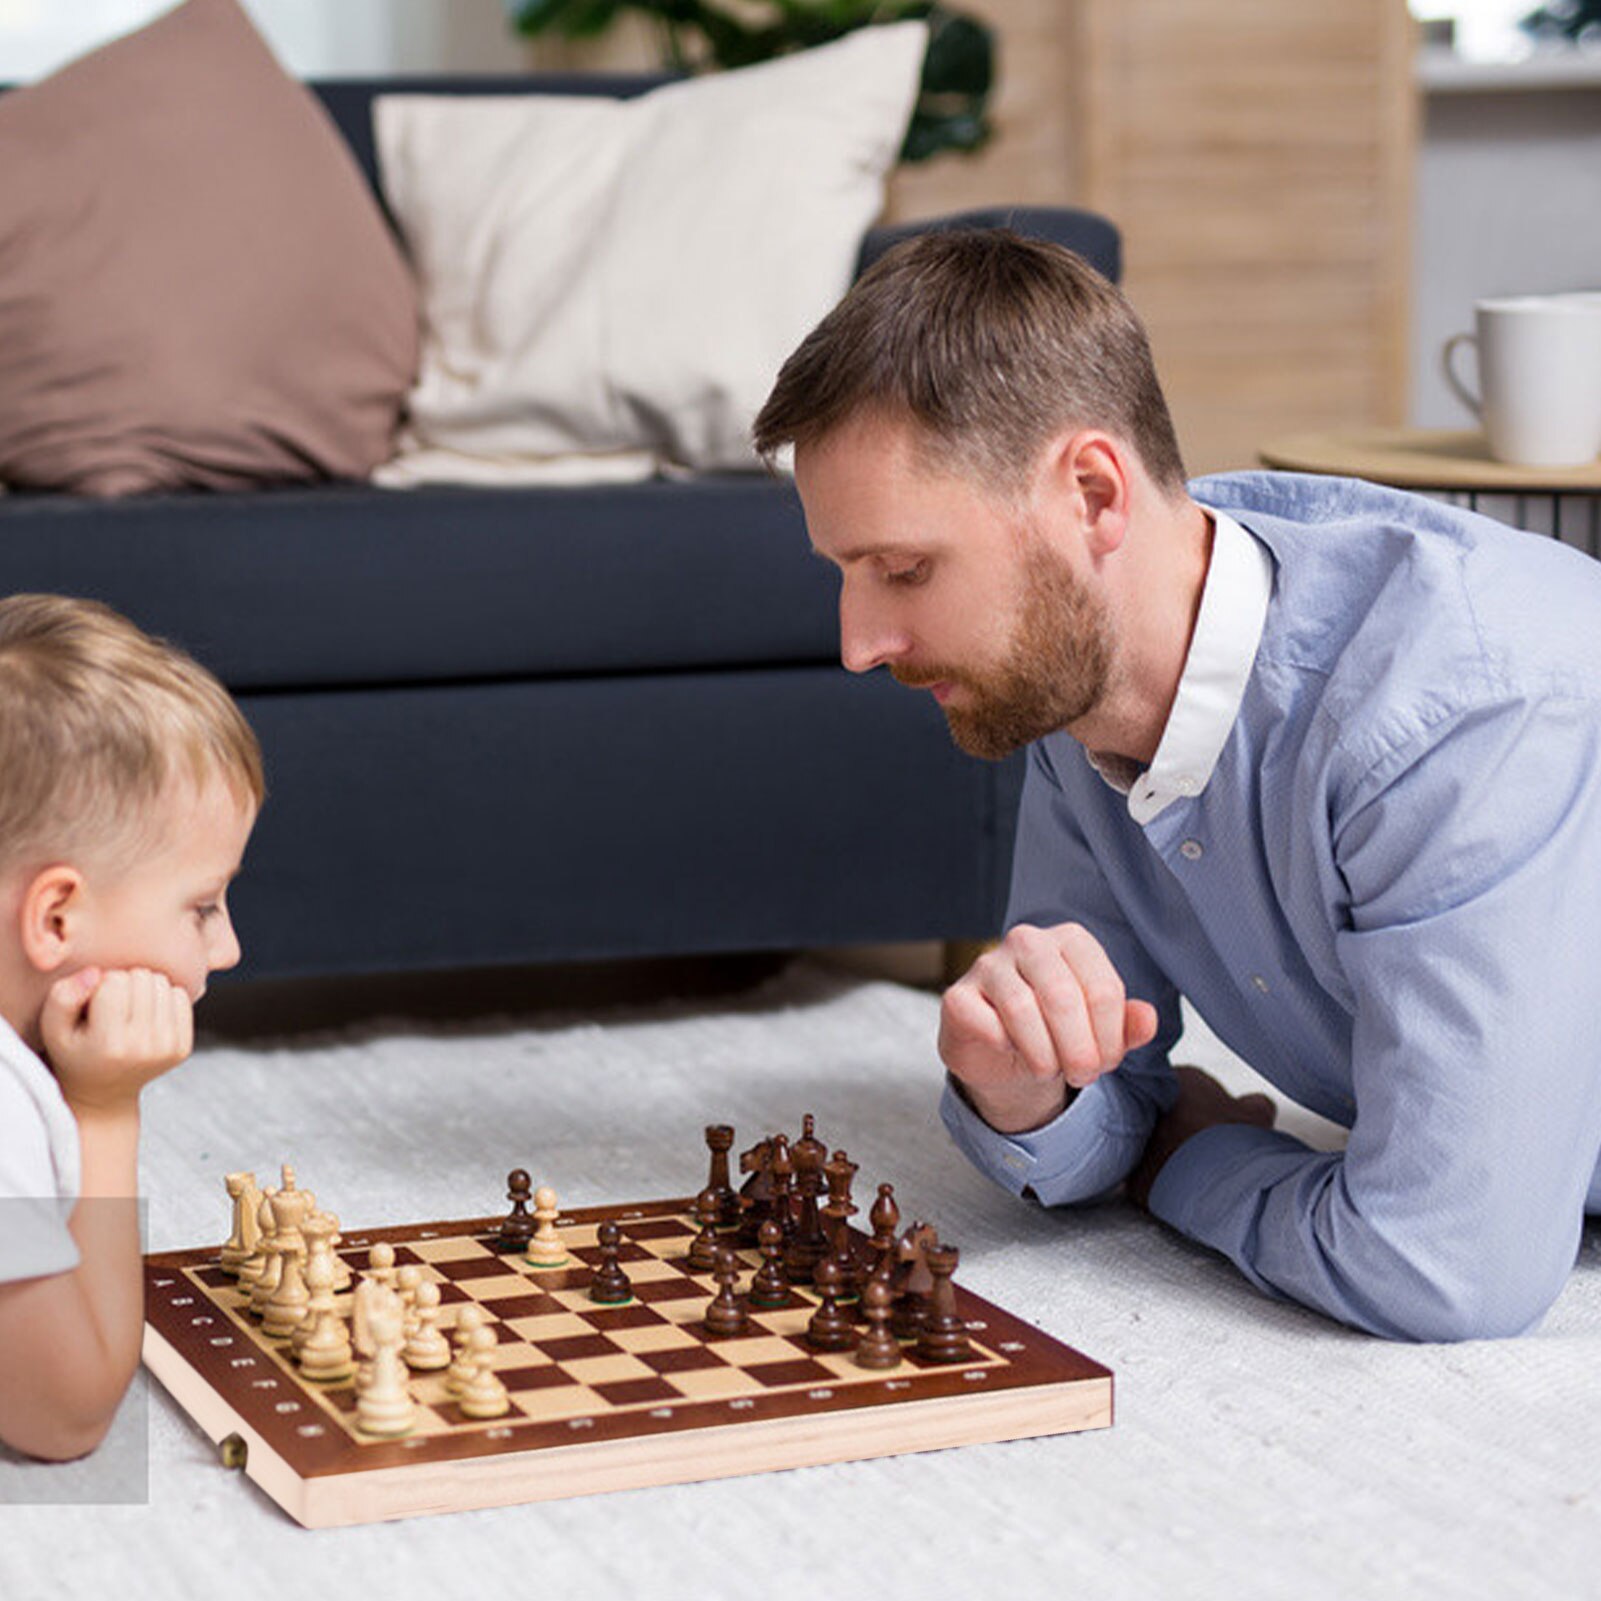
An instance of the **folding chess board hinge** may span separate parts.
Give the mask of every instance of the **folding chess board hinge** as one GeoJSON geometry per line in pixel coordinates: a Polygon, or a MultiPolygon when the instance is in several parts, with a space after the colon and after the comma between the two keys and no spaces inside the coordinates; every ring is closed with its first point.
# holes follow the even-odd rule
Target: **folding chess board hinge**
{"type": "Polygon", "coordinates": [[[243,1470],[247,1467],[249,1451],[248,1444],[244,1437],[236,1431],[226,1436],[218,1442],[219,1455],[223,1466],[231,1470],[243,1470]]]}

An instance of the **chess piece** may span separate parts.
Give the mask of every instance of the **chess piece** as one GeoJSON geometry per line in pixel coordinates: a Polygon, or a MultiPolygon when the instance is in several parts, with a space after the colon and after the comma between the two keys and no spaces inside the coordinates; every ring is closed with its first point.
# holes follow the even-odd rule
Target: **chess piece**
{"type": "Polygon", "coordinates": [[[241,1290],[248,1284],[249,1314],[258,1319],[264,1315],[266,1306],[278,1284],[282,1264],[278,1244],[275,1219],[271,1204],[273,1197],[279,1193],[276,1189],[268,1189],[263,1195],[258,1214],[260,1267],[249,1264],[240,1271],[241,1290]]]}
{"type": "Polygon", "coordinates": [[[900,1220],[900,1212],[894,1198],[893,1185],[882,1182],[878,1187],[877,1197],[869,1213],[869,1223],[873,1230],[871,1243],[872,1257],[871,1276],[889,1279],[893,1274],[895,1267],[896,1230],[900,1220]]]}
{"type": "Polygon", "coordinates": [[[831,1254],[840,1270],[839,1296],[843,1299],[855,1299],[859,1289],[860,1276],[849,1220],[858,1210],[851,1199],[851,1184],[859,1166],[849,1161],[845,1150],[836,1150],[824,1170],[828,1188],[828,1200],[822,1211],[828,1226],[831,1254]]]}
{"type": "Polygon", "coordinates": [[[301,1225],[306,1247],[304,1278],[308,1296],[305,1316],[295,1325],[290,1335],[291,1354],[297,1360],[303,1359],[304,1349],[325,1313],[335,1312],[335,1261],[331,1245],[335,1234],[335,1220],[326,1214],[314,1213],[301,1225]]]}
{"type": "Polygon", "coordinates": [[[687,1255],[688,1266],[695,1273],[709,1273],[715,1269],[716,1255],[721,1242],[718,1230],[723,1216],[723,1206],[715,1188],[709,1185],[696,1200],[695,1215],[702,1227],[692,1242],[687,1255]]]}
{"type": "Polygon", "coordinates": [[[352,1341],[358,1357],[364,1361],[373,1357],[373,1346],[368,1327],[368,1315],[377,1291],[391,1292],[394,1275],[395,1251],[388,1242],[380,1241],[370,1249],[368,1267],[355,1291],[352,1322],[352,1341]]]}
{"type": "Polygon", "coordinates": [[[773,1138],[767,1137],[740,1155],[740,1171],[748,1176],[738,1195],[740,1214],[735,1237],[741,1245],[755,1245],[758,1241],[760,1224],[773,1214],[771,1165],[773,1152],[773,1138]]]}
{"type": "Polygon", "coordinates": [[[509,1173],[507,1179],[507,1197],[512,1203],[511,1210],[502,1223],[494,1242],[496,1250],[510,1254],[525,1250],[533,1235],[534,1221],[529,1213],[528,1204],[532,1196],[532,1181],[527,1170],[516,1168],[509,1173]]]}
{"type": "Polygon", "coordinates": [[[891,1327],[897,1337],[904,1340],[916,1339],[920,1334],[934,1280],[927,1261],[927,1251],[937,1245],[937,1234],[932,1225],[915,1221],[897,1243],[895,1255],[896,1266],[892,1277],[887,1280],[894,1292],[891,1327]]]}
{"type": "Polygon", "coordinates": [[[759,1233],[759,1247],[763,1259],[752,1280],[748,1300],[751,1307],[764,1310],[778,1309],[788,1306],[792,1298],[786,1271],[785,1253],[782,1229],[774,1218],[762,1223],[759,1233]]]}
{"type": "Polygon", "coordinates": [[[959,1248],[936,1242],[925,1249],[924,1260],[933,1280],[917,1341],[916,1353],[919,1358],[933,1363],[951,1363],[971,1360],[973,1353],[964,1322],[956,1311],[953,1277],[959,1258],[959,1248]]]}
{"type": "Polygon", "coordinates": [[[784,1267],[791,1283],[811,1283],[817,1262],[830,1251],[830,1243],[821,1226],[818,1199],[823,1183],[822,1167],[827,1155],[826,1150],[811,1134],[812,1119],[809,1114],[804,1122],[807,1132],[794,1148],[793,1155],[795,1194],[795,1225],[785,1246],[784,1267]]]}
{"type": "Polygon", "coordinates": [[[729,1157],[735,1138],[735,1129],[727,1124],[708,1125],[705,1130],[705,1139],[710,1155],[707,1187],[716,1194],[718,1209],[718,1227],[733,1228],[740,1220],[740,1201],[730,1182],[729,1157]]]}
{"type": "Polygon", "coordinates": [[[457,1404],[464,1415],[472,1419],[485,1420],[505,1415],[511,1409],[507,1387],[492,1370],[491,1360],[497,1342],[493,1331],[487,1327],[479,1327],[473,1331],[467,1345],[472,1359],[472,1372],[457,1394],[457,1404]]]}
{"type": "Polygon", "coordinates": [[[881,1278],[869,1278],[862,1291],[862,1306],[867,1325],[856,1346],[855,1361],[860,1366],[871,1369],[886,1369],[896,1367],[902,1361],[901,1347],[889,1326],[893,1291],[881,1278]]]}
{"type": "Polygon", "coordinates": [[[458,1312],[454,1335],[457,1356],[446,1374],[445,1386],[448,1393],[455,1398],[472,1377],[476,1364],[471,1341],[474,1330],[488,1327],[488,1316],[483,1307],[476,1303],[468,1303],[458,1312]]]}
{"type": "Polygon", "coordinates": [[[837,1259],[826,1255],[818,1264],[815,1273],[815,1282],[821,1300],[806,1328],[806,1339],[811,1346],[822,1351],[836,1351],[848,1349],[855,1343],[856,1333],[851,1319],[838,1305],[844,1276],[837,1259]]]}
{"type": "Polygon", "coordinates": [[[815,1136],[815,1116],[807,1112],[802,1119],[803,1134],[793,1144],[791,1153],[798,1172],[806,1166],[813,1166],[820,1171],[828,1157],[826,1145],[815,1136]]]}
{"type": "Polygon", "coordinates": [[[300,1349],[300,1373],[303,1378],[316,1383],[335,1383],[351,1377],[357,1371],[346,1323],[331,1307],[317,1314],[313,1327],[300,1349]]]}
{"type": "Polygon", "coordinates": [[[415,1423],[415,1402],[410,1392],[401,1355],[403,1339],[399,1298],[376,1285],[372,1291],[368,1325],[374,1348],[372,1360],[357,1376],[356,1428],[374,1436],[393,1437],[408,1433],[415,1423]]]}
{"type": "Polygon", "coordinates": [[[418,1285],[415,1296],[413,1331],[405,1343],[402,1354],[407,1367],[414,1371],[433,1371],[447,1368],[451,1362],[451,1349],[448,1341],[437,1325],[440,1314],[440,1291],[438,1285],[429,1280],[418,1285]]]}
{"type": "Polygon", "coordinates": [[[401,1300],[403,1337],[409,1340],[415,1330],[417,1295],[424,1278],[422,1268],[413,1262],[398,1267],[395,1277],[394,1286],[401,1300]]]}
{"type": "Polygon", "coordinates": [[[538,1189],[534,1197],[534,1216],[537,1226],[523,1258],[525,1262],[536,1268],[549,1269],[567,1266],[571,1260],[556,1228],[560,1212],[555,1190],[546,1186],[538,1189]]]}
{"type": "Polygon", "coordinates": [[[747,1305],[736,1293],[741,1271],[738,1255],[732,1247],[726,1245],[720,1248],[715,1275],[719,1289],[704,1314],[704,1322],[709,1334],[715,1337],[730,1337],[744,1333],[750,1323],[747,1305]]]}
{"type": "Polygon", "coordinates": [[[219,1251],[219,1265],[224,1273],[236,1278],[244,1265],[255,1254],[259,1231],[258,1216],[261,1196],[253,1172],[235,1172],[225,1175],[225,1187],[232,1201],[232,1224],[230,1236],[219,1251]]]}
{"type": "Polygon", "coordinates": [[[794,1229],[794,1164],[787,1138],[781,1134],[773,1136],[770,1175],[772,1187],[772,1215],[783,1227],[786,1244],[794,1229]]]}
{"type": "Polygon", "coordinates": [[[379,1241],[372,1246],[369,1252],[368,1267],[364,1276],[388,1289],[394,1288],[396,1255],[394,1246],[386,1241],[379,1241]]]}
{"type": "Polygon", "coordinates": [[[597,1233],[600,1260],[593,1272],[588,1292],[590,1301],[608,1305],[624,1303],[632,1299],[632,1285],[619,1261],[621,1242],[621,1229],[614,1221],[605,1221],[598,1226],[597,1233]]]}

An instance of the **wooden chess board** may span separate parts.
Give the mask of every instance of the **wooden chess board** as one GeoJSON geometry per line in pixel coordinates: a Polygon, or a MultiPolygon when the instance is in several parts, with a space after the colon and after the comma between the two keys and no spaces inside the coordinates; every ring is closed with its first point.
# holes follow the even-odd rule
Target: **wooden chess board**
{"type": "Polygon", "coordinates": [[[684,1258],[696,1230],[685,1199],[575,1210],[560,1221],[573,1265],[543,1270],[494,1249],[495,1217],[348,1233],[338,1254],[358,1271],[380,1239],[394,1244],[397,1266],[415,1262],[440,1286],[443,1329],[469,1300],[483,1306],[498,1337],[493,1366],[512,1396],[510,1414],[486,1423],[463,1416],[438,1373],[411,1375],[419,1422],[406,1438],[375,1440],[356,1431],[353,1384],[321,1385],[302,1379],[285,1346],[263,1335],[213,1249],[152,1254],[146,1261],[145,1363],[213,1441],[242,1440],[245,1472],[298,1522],[316,1528],[1105,1427],[1112,1421],[1111,1371],[956,1285],[957,1305],[973,1346],[972,1360],[950,1365],[925,1364],[909,1350],[897,1368],[871,1372],[845,1353],[815,1353],[803,1338],[816,1295],[796,1286],[789,1308],[754,1313],[745,1335],[715,1339],[700,1320],[717,1286],[710,1275],[691,1273],[684,1258]],[[633,1300],[604,1307],[587,1298],[597,1226],[609,1218],[620,1224],[633,1300]]]}

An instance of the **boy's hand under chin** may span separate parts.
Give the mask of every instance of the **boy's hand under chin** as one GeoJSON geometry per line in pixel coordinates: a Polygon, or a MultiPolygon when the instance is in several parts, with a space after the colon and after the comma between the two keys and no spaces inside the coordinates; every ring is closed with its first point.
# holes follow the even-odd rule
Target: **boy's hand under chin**
{"type": "Polygon", "coordinates": [[[105,971],[88,967],[57,981],[49,991],[39,1024],[46,1055],[68,1102],[76,1112],[117,1110],[135,1103],[144,1086],[188,1057],[193,1047],[193,1012],[189,994],[162,974],[144,968],[105,971]]]}

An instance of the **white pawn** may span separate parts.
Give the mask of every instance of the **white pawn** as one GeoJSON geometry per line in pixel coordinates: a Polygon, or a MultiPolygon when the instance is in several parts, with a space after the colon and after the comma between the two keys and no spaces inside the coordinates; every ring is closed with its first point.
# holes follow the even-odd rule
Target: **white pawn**
{"type": "Polygon", "coordinates": [[[482,1306],[476,1303],[468,1303],[462,1307],[457,1317],[454,1334],[457,1355],[446,1376],[445,1382],[447,1393],[456,1397],[471,1378],[476,1367],[476,1359],[471,1348],[471,1338],[473,1331],[488,1324],[488,1316],[482,1306]]]}
{"type": "Polygon", "coordinates": [[[414,1426],[416,1407],[408,1386],[401,1354],[403,1340],[398,1302],[391,1296],[387,1302],[375,1305],[369,1312],[369,1329],[374,1345],[374,1357],[364,1372],[358,1373],[356,1423],[361,1432],[390,1438],[406,1433],[414,1426]]]}
{"type": "Polygon", "coordinates": [[[432,1371],[449,1367],[451,1360],[450,1345],[444,1334],[436,1327],[440,1313],[440,1292],[436,1283],[425,1281],[418,1286],[414,1306],[415,1326],[404,1347],[403,1356],[408,1367],[415,1371],[432,1371]]]}
{"type": "Polygon", "coordinates": [[[505,1385],[494,1373],[491,1366],[491,1355],[498,1342],[493,1329],[485,1326],[473,1330],[467,1347],[474,1360],[473,1372],[458,1395],[458,1405],[465,1416],[475,1419],[490,1419],[504,1415],[510,1408],[509,1395],[505,1385]]]}
{"type": "Polygon", "coordinates": [[[417,1295],[424,1278],[422,1267],[415,1264],[407,1264],[400,1267],[395,1275],[394,1286],[401,1298],[403,1331],[408,1340],[416,1329],[416,1315],[417,1295]]]}
{"type": "Polygon", "coordinates": [[[555,1190],[547,1186],[537,1189],[534,1199],[534,1216],[538,1226],[527,1248],[524,1259],[530,1265],[541,1268],[553,1268],[567,1265],[570,1259],[555,1225],[560,1213],[555,1190]]]}

